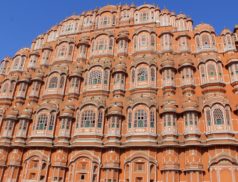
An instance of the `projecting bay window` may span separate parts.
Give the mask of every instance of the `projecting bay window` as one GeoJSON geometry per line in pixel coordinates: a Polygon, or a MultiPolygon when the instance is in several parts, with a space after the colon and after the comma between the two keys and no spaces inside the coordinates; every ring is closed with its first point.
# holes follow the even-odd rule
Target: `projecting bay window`
{"type": "Polygon", "coordinates": [[[2,137],[7,138],[12,138],[14,128],[15,124],[15,121],[10,119],[8,119],[4,121],[4,124],[2,128],[2,137]]]}
{"type": "Polygon", "coordinates": [[[138,109],[136,109],[136,108],[131,111],[131,109],[128,110],[128,134],[136,134],[140,133],[149,134],[154,134],[156,130],[156,112],[155,108],[150,108],[150,109],[142,107],[143,106],[138,106],[138,109]]]}
{"type": "Polygon", "coordinates": [[[60,126],[59,135],[57,135],[61,137],[65,137],[69,138],[70,137],[70,133],[71,129],[72,118],[68,117],[61,117],[60,122],[60,126]]]}
{"type": "Polygon", "coordinates": [[[161,50],[164,51],[168,51],[172,50],[172,35],[167,33],[168,34],[163,34],[161,37],[161,47],[162,45],[161,50]]]}
{"type": "Polygon", "coordinates": [[[20,119],[18,125],[18,132],[16,134],[17,137],[26,138],[28,128],[29,122],[29,120],[25,119],[20,119]]]}
{"type": "Polygon", "coordinates": [[[162,82],[163,80],[162,85],[164,87],[171,87],[175,86],[175,71],[173,69],[169,69],[168,67],[168,69],[164,69],[162,72],[162,80],[163,78],[162,82]]]}
{"type": "Polygon", "coordinates": [[[53,137],[54,129],[55,128],[56,114],[57,113],[53,112],[49,114],[47,113],[42,113],[38,114],[37,119],[37,120],[34,126],[34,130],[33,135],[36,136],[40,136],[38,137],[43,136],[43,137],[46,136],[53,137]]]}
{"type": "Polygon", "coordinates": [[[86,59],[87,55],[87,49],[88,49],[87,45],[83,44],[80,44],[78,50],[78,58],[81,59],[86,59]]]}
{"type": "Polygon", "coordinates": [[[32,97],[37,97],[38,99],[40,92],[41,82],[37,80],[34,80],[32,83],[32,87],[30,88],[32,88],[29,96],[32,97]]]}
{"type": "Polygon", "coordinates": [[[37,65],[38,56],[36,55],[31,55],[30,58],[28,66],[28,68],[33,69],[35,69],[37,65]]]}
{"type": "Polygon", "coordinates": [[[26,58],[25,56],[17,56],[15,59],[14,57],[13,64],[11,71],[23,71],[24,65],[26,58]]]}
{"type": "Polygon", "coordinates": [[[51,50],[47,49],[44,49],[42,54],[41,63],[40,64],[45,66],[49,65],[49,61],[51,50]]]}
{"type": "Polygon", "coordinates": [[[232,123],[230,111],[229,105],[224,107],[223,106],[219,104],[215,104],[215,105],[210,108],[211,107],[206,107],[204,110],[206,122],[207,129],[207,133],[215,133],[224,132],[228,132],[232,130],[232,123]]]}
{"type": "Polygon", "coordinates": [[[103,69],[99,67],[99,68],[94,67],[96,68],[91,69],[89,72],[88,78],[88,82],[86,87],[86,91],[97,90],[108,90],[109,88],[110,74],[110,70],[108,69],[103,69]]]}
{"type": "Polygon", "coordinates": [[[128,40],[126,39],[120,39],[118,42],[118,53],[120,54],[121,53],[126,54],[128,51],[128,40]]]}
{"type": "Polygon", "coordinates": [[[16,96],[18,98],[25,98],[26,96],[26,95],[28,84],[27,82],[21,82],[19,85],[19,89],[16,96]]]}
{"type": "Polygon", "coordinates": [[[79,94],[80,90],[80,78],[77,76],[74,76],[70,77],[70,84],[69,91],[67,91],[71,94],[79,94]]]}
{"type": "Polygon", "coordinates": [[[164,114],[163,115],[163,130],[162,135],[177,135],[177,122],[176,124],[177,118],[175,113],[166,113],[164,114]]]}
{"type": "Polygon", "coordinates": [[[235,61],[228,66],[228,67],[230,75],[231,83],[237,82],[238,80],[238,60],[233,60],[235,61]]]}
{"type": "Polygon", "coordinates": [[[113,90],[123,90],[124,92],[125,88],[125,73],[123,72],[116,72],[114,75],[114,81],[113,90]]]}
{"type": "Polygon", "coordinates": [[[184,86],[189,85],[193,85],[194,83],[194,75],[193,77],[194,71],[192,67],[184,67],[183,69],[182,67],[181,74],[182,78],[181,81],[181,85],[184,86]]]}
{"type": "Polygon", "coordinates": [[[98,109],[92,106],[88,106],[83,109],[84,110],[78,111],[76,126],[76,127],[74,135],[80,135],[92,133],[97,134],[102,134],[104,121],[104,111],[102,108],[98,109]]]}
{"type": "Polygon", "coordinates": [[[195,112],[189,111],[191,112],[187,112],[184,114],[185,130],[185,134],[199,134],[198,119],[198,114],[195,112]]]}

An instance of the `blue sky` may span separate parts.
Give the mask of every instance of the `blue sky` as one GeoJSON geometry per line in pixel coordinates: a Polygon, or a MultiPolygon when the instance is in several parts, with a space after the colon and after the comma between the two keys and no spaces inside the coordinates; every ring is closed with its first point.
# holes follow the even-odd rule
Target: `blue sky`
{"type": "Polygon", "coordinates": [[[194,21],[195,25],[203,22],[208,23],[214,26],[217,33],[220,33],[223,28],[228,28],[232,30],[237,23],[238,25],[238,0],[195,0],[136,0],[132,1],[128,0],[0,0],[0,22],[1,26],[0,31],[0,60],[7,56],[13,56],[18,49],[25,47],[30,47],[32,40],[38,35],[47,31],[51,27],[72,14],[79,14],[83,11],[89,10],[109,4],[133,4],[139,5],[146,3],[156,4],[161,8],[166,8],[177,13],[183,13],[191,17],[194,21]]]}

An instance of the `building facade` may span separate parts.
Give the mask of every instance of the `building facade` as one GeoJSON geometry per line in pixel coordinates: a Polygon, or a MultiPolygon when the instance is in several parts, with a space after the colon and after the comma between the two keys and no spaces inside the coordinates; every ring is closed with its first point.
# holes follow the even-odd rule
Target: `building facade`
{"type": "Polygon", "coordinates": [[[153,5],[146,4],[138,7],[133,5],[107,6],[67,18],[34,40],[31,47],[21,49],[12,57],[7,57],[1,62],[0,71],[0,181],[7,182],[160,182],[234,182],[238,181],[238,56],[238,26],[232,32],[225,28],[220,35],[216,34],[214,28],[207,24],[200,24],[194,27],[191,19],[183,14],[177,14],[153,5]]]}

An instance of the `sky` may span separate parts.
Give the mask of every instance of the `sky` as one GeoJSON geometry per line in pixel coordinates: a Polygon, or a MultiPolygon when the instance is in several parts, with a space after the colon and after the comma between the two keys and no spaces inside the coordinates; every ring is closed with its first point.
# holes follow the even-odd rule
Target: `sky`
{"type": "Polygon", "coordinates": [[[22,48],[31,46],[31,42],[40,34],[47,32],[50,28],[69,16],[76,14],[80,14],[84,11],[90,10],[107,5],[112,4],[116,5],[121,4],[133,4],[140,5],[146,3],[158,5],[161,9],[166,8],[177,13],[183,13],[192,18],[195,26],[200,23],[209,23],[216,29],[216,33],[219,35],[224,28],[229,28],[232,32],[235,25],[238,24],[238,0],[145,0],[80,0],[0,0],[0,61],[6,56],[14,56],[16,51],[22,48]]]}

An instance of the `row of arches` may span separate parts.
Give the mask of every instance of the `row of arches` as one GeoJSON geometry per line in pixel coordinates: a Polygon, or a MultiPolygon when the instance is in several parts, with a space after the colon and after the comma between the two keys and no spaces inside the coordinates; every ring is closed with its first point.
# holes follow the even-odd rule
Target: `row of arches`
{"type": "MultiPolygon", "coordinates": [[[[43,151],[34,150],[26,152],[24,156],[20,150],[14,150],[9,154],[19,162],[19,165],[7,165],[5,169],[4,166],[0,166],[1,175],[0,179],[4,181],[7,180],[20,180],[36,182],[37,181],[46,181],[50,179],[54,181],[79,181],[83,182],[92,181],[98,181],[102,180],[119,182],[119,174],[123,173],[122,177],[125,182],[138,181],[144,182],[145,181],[155,182],[159,176],[163,178],[163,181],[171,181],[169,180],[179,181],[179,175],[183,171],[177,172],[178,169],[173,168],[176,164],[177,156],[174,156],[173,152],[166,152],[164,157],[161,158],[162,161],[167,156],[167,160],[161,167],[155,156],[148,155],[142,152],[134,152],[126,157],[119,168],[107,167],[107,161],[102,162],[100,157],[96,156],[93,152],[84,150],[79,152],[73,152],[68,155],[64,150],[58,150],[51,155],[43,151]],[[169,170],[165,170],[163,166],[170,166],[169,170]],[[18,154],[18,158],[14,157],[18,154]],[[22,170],[18,169],[22,166],[22,170]],[[173,159],[176,161],[169,161],[173,159]]],[[[229,155],[220,154],[208,161],[208,170],[203,171],[203,165],[201,169],[193,168],[193,165],[189,166],[184,172],[189,181],[201,181],[205,174],[212,181],[221,181],[229,179],[229,181],[233,182],[237,181],[238,165],[236,158],[229,155]]],[[[117,153],[112,150],[107,155],[108,157],[117,158],[117,153]]],[[[186,158],[193,157],[191,152],[186,158]]],[[[112,164],[117,164],[115,160],[112,164]]],[[[199,164],[198,160],[194,164],[199,164]]]]}
{"type": "MultiPolygon", "coordinates": [[[[125,83],[127,75],[125,71],[121,71],[111,75],[111,71],[109,67],[104,67],[95,65],[89,68],[85,74],[84,81],[80,75],[76,75],[68,77],[66,73],[60,73],[56,71],[51,72],[48,76],[46,80],[43,94],[47,95],[54,94],[64,95],[67,82],[69,81],[69,93],[74,93],[79,94],[80,90],[80,86],[83,81],[83,91],[96,90],[108,90],[111,82],[111,76],[114,81],[114,89],[125,89],[125,83]]],[[[131,73],[129,74],[130,88],[134,89],[137,88],[147,88],[145,87],[158,88],[158,72],[157,68],[156,63],[148,63],[140,62],[131,66],[130,71],[131,73]]],[[[170,85],[174,86],[183,85],[192,85],[196,83],[194,81],[195,67],[189,65],[179,69],[179,71],[181,74],[181,80],[175,80],[175,78],[177,71],[175,68],[171,67],[164,68],[160,70],[162,77],[162,88],[170,85]]],[[[224,83],[224,70],[222,62],[215,60],[210,59],[206,61],[201,61],[198,66],[200,77],[201,85],[209,83],[224,83]]],[[[15,96],[26,97],[26,93],[31,82],[28,80],[17,81],[17,80],[6,79],[6,80],[2,82],[0,90],[2,98],[7,97],[12,98],[14,95],[16,86],[20,85],[15,96]]],[[[238,63],[234,62],[228,67],[232,84],[237,81],[238,77],[237,75],[238,71],[236,70],[238,63]]],[[[40,94],[39,92],[42,82],[33,80],[32,84],[34,87],[32,94],[34,95],[35,93],[40,94]]]]}

